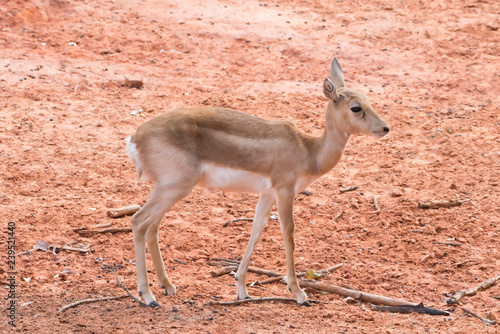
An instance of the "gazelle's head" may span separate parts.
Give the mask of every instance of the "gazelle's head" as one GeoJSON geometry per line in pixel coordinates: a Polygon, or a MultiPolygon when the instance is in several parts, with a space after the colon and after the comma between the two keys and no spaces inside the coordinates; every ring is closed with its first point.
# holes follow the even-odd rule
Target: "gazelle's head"
{"type": "Polygon", "coordinates": [[[344,76],[343,71],[337,59],[333,58],[331,66],[330,77],[325,79],[323,89],[325,96],[331,100],[327,112],[328,113],[327,122],[333,122],[336,124],[327,124],[327,126],[333,126],[339,130],[348,134],[365,134],[380,138],[386,135],[390,130],[389,124],[382,118],[377,113],[373,108],[365,95],[345,87],[344,76]]]}

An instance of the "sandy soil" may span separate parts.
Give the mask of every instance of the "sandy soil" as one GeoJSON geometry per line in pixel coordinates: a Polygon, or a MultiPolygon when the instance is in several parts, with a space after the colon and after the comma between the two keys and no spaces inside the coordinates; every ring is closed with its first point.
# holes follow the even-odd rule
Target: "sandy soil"
{"type": "MultiPolygon", "coordinates": [[[[32,333],[218,332],[257,333],[495,333],[499,326],[487,326],[463,313],[463,306],[485,317],[489,311],[500,317],[500,284],[463,300],[457,305],[447,305],[443,293],[471,287],[499,274],[500,172],[500,69],[500,2],[492,0],[402,1],[247,1],[3,0],[0,9],[0,188],[2,261],[7,262],[8,221],[15,222],[16,252],[29,250],[40,240],[55,243],[91,244],[91,253],[38,251],[16,257],[17,330],[32,333]],[[162,225],[160,243],[170,278],[183,289],[174,297],[162,296],[150,261],[152,289],[162,307],[155,309],[141,307],[130,299],[82,305],[59,314],[59,308],[76,300],[124,293],[116,284],[116,275],[135,293],[135,267],[125,259],[135,259],[131,233],[80,236],[74,229],[112,222],[115,227],[130,227],[130,218],[107,219],[106,210],[146,201],[151,185],[136,183],[135,172],[124,151],[124,139],[146,120],[179,106],[221,106],[234,108],[266,118],[292,120],[302,131],[319,136],[323,128],[326,103],[320,87],[333,55],[341,59],[348,86],[368,94],[374,106],[393,128],[388,138],[352,137],[342,161],[328,174],[308,188],[312,196],[297,195],[296,208],[297,270],[322,269],[341,262],[345,265],[322,281],[452,311],[450,317],[373,312],[334,295],[310,294],[323,303],[307,308],[291,304],[270,303],[225,307],[206,304],[214,300],[233,300],[237,291],[231,276],[212,278],[206,260],[214,255],[233,259],[242,255],[252,227],[247,221],[221,226],[228,219],[252,217],[257,195],[196,190],[167,213],[162,225]],[[416,204],[426,200],[471,199],[460,207],[423,211],[416,204]],[[124,88],[124,77],[144,80],[143,89],[124,88]],[[357,191],[340,194],[339,188],[357,184],[357,191]],[[375,212],[371,197],[378,196],[381,211],[375,212]],[[434,243],[452,240],[462,245],[456,247],[434,243]],[[332,220],[343,209],[343,217],[332,220]]],[[[285,272],[284,247],[277,221],[270,221],[253,257],[253,265],[285,272]]],[[[249,288],[253,296],[290,296],[282,284],[249,288]]],[[[2,331],[7,330],[6,294],[2,293],[2,331]]],[[[2,286],[8,285],[8,269],[0,268],[2,286]]],[[[264,278],[250,273],[249,281],[264,278]]]]}

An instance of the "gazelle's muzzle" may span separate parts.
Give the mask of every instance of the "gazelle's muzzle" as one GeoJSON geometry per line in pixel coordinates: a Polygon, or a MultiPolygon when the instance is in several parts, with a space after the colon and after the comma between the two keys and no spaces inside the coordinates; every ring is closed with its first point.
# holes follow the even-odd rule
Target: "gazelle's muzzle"
{"type": "Polygon", "coordinates": [[[390,132],[390,128],[389,124],[385,123],[387,124],[381,127],[382,128],[375,130],[377,131],[371,131],[374,137],[377,138],[381,138],[385,136],[390,132]]]}

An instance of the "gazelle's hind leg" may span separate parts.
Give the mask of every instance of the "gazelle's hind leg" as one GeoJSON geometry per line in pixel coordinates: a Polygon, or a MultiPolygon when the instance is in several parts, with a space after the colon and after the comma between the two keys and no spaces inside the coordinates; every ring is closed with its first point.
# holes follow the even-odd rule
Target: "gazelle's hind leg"
{"type": "Polygon", "coordinates": [[[180,199],[190,193],[195,184],[188,185],[184,184],[167,184],[169,185],[156,184],[145,206],[132,217],[132,226],[136,259],[137,281],[137,287],[139,294],[143,297],[146,304],[150,306],[159,306],[149,288],[147,275],[146,258],[146,250],[145,243],[147,239],[159,284],[163,287],[166,294],[175,294],[176,290],[175,286],[171,283],[166,273],[160,252],[158,240],[158,232],[160,224],[165,213],[172,206],[180,199]]]}
{"type": "Polygon", "coordinates": [[[177,291],[175,286],[171,282],[169,279],[165,269],[164,264],[159,246],[158,237],[160,222],[156,226],[152,226],[149,231],[147,235],[147,240],[151,256],[153,261],[159,286],[163,288],[163,293],[166,295],[175,295],[177,291]]]}
{"type": "Polygon", "coordinates": [[[245,284],[246,275],[250,260],[255,246],[260,239],[264,228],[266,226],[270,212],[275,201],[274,196],[268,195],[261,195],[261,196],[257,205],[250,238],[242,260],[235,276],[237,288],[237,298],[240,299],[250,298],[245,284]]]}

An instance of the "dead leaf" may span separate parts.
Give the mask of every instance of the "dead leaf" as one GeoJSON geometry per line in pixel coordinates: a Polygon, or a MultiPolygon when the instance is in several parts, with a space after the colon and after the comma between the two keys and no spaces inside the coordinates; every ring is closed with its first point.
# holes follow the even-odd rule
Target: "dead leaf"
{"type": "Polygon", "coordinates": [[[305,278],[308,279],[312,279],[316,280],[324,276],[324,274],[320,273],[317,272],[311,269],[305,272],[305,278]]]}
{"type": "Polygon", "coordinates": [[[50,250],[50,246],[49,246],[48,242],[41,240],[39,240],[33,247],[33,249],[37,249],[45,251],[49,251],[50,250]]]}
{"type": "Polygon", "coordinates": [[[65,268],[61,273],[62,274],[74,274],[78,275],[78,273],[73,271],[70,269],[65,268]]]}

